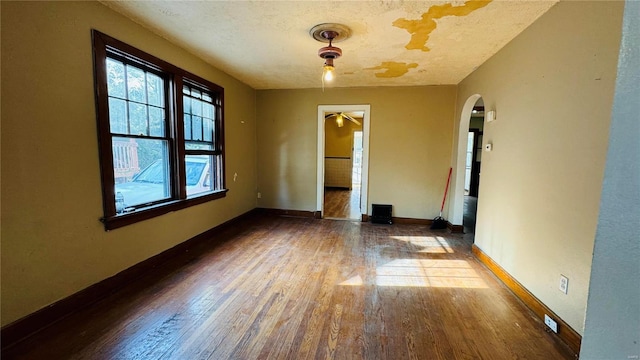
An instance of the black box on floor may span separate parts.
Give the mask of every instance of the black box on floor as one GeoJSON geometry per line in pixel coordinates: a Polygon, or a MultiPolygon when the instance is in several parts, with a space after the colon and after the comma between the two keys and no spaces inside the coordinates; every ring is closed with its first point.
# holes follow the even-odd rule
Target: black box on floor
{"type": "Polygon", "coordinates": [[[372,204],[372,211],[371,222],[381,224],[392,224],[392,205],[378,204],[372,204]]]}

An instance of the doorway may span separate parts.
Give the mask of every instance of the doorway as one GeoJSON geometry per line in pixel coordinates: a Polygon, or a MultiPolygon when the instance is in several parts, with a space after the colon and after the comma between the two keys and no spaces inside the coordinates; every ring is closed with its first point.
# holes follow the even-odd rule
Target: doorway
{"type": "Polygon", "coordinates": [[[369,128],[369,105],[327,105],[318,107],[318,151],[317,208],[323,218],[350,220],[362,220],[363,216],[367,211],[368,138],[369,128]]]}
{"type": "Polygon", "coordinates": [[[478,195],[479,191],[480,173],[482,153],[482,141],[484,126],[484,106],[481,97],[473,107],[470,118],[467,141],[467,150],[465,168],[464,205],[463,225],[465,233],[475,233],[478,195]]]}
{"type": "Polygon", "coordinates": [[[481,176],[481,168],[484,126],[484,101],[480,94],[474,94],[467,99],[461,112],[458,133],[457,147],[454,170],[455,174],[453,181],[451,203],[449,211],[449,217],[454,225],[463,225],[465,233],[475,233],[475,224],[481,176]]]}
{"type": "Polygon", "coordinates": [[[325,218],[353,220],[361,220],[362,216],[361,212],[362,164],[362,139],[363,133],[361,119],[361,114],[350,112],[348,116],[353,116],[354,120],[359,122],[348,125],[344,124],[337,129],[344,129],[343,134],[344,141],[336,134],[335,125],[332,118],[325,115],[325,170],[324,203],[323,214],[325,218]],[[342,154],[347,156],[336,156],[339,149],[335,149],[342,142],[342,154]]]}

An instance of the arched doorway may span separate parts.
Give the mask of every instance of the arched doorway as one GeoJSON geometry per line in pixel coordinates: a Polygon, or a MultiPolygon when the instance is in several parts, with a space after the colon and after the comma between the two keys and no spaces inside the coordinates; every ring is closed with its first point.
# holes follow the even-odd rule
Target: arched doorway
{"type": "Polygon", "coordinates": [[[480,94],[474,94],[468,98],[463,107],[461,114],[458,135],[456,155],[454,184],[452,189],[451,204],[449,212],[451,223],[459,225],[465,225],[465,232],[473,232],[475,228],[475,216],[479,183],[480,166],[482,145],[482,137],[484,126],[484,104],[480,94]]]}

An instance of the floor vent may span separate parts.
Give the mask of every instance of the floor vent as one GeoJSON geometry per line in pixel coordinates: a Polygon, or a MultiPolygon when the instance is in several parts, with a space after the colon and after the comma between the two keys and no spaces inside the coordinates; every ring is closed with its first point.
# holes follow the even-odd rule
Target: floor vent
{"type": "Polygon", "coordinates": [[[392,205],[372,204],[372,214],[371,219],[372,223],[383,224],[393,224],[392,217],[392,205]]]}

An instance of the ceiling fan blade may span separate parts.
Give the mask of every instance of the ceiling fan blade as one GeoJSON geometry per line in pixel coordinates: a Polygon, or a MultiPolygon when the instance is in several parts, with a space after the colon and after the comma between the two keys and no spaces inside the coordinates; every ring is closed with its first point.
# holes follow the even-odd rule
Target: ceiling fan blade
{"type": "Polygon", "coordinates": [[[358,125],[359,127],[361,124],[362,123],[352,117],[346,114],[342,113],[342,116],[358,125]]]}

